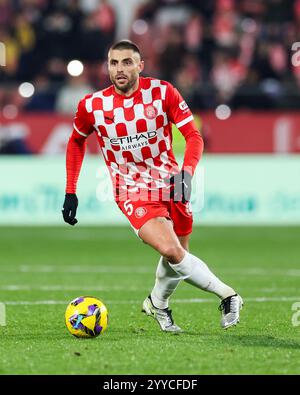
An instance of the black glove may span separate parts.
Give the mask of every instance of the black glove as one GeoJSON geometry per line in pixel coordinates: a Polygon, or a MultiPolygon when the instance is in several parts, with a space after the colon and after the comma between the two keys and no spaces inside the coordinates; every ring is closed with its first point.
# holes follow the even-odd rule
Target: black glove
{"type": "Polygon", "coordinates": [[[78,200],[76,194],[70,193],[66,193],[62,211],[63,217],[65,222],[73,226],[74,225],[78,222],[76,218],[75,219],[78,204],[78,200]]]}
{"type": "Polygon", "coordinates": [[[191,174],[186,171],[182,170],[180,172],[176,174],[171,176],[169,181],[171,186],[170,191],[170,197],[173,201],[177,202],[180,201],[184,203],[188,202],[190,200],[191,194],[191,190],[192,178],[191,174]]]}

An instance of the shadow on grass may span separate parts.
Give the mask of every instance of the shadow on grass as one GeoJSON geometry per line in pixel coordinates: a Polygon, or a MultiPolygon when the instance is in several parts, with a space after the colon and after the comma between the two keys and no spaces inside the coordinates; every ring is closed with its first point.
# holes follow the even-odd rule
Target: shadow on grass
{"type": "Polygon", "coordinates": [[[192,331],[186,331],[183,335],[201,338],[210,342],[214,342],[228,346],[256,347],[264,347],[300,350],[300,341],[293,340],[276,337],[269,335],[259,335],[261,334],[254,335],[229,333],[227,334],[226,332],[219,334],[215,332],[213,333],[207,333],[192,331]]]}
{"type": "Polygon", "coordinates": [[[300,350],[300,342],[298,341],[280,338],[275,337],[270,335],[238,335],[238,336],[234,335],[229,337],[222,337],[222,342],[228,345],[239,345],[249,347],[265,347],[280,348],[289,349],[300,350]]]}

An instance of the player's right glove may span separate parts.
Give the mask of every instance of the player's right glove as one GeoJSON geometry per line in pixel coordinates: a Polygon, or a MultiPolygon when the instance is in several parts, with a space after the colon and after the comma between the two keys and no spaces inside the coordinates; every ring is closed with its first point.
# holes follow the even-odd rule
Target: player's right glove
{"type": "Polygon", "coordinates": [[[65,222],[73,226],[78,222],[76,218],[75,218],[78,205],[78,199],[75,193],[67,193],[65,196],[64,204],[63,205],[62,214],[65,222]]]}

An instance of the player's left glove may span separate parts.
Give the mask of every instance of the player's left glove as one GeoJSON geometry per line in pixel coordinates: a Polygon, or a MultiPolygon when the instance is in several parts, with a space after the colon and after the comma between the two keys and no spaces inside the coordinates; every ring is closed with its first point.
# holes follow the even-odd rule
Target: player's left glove
{"type": "Polygon", "coordinates": [[[181,170],[180,172],[170,177],[170,186],[171,184],[170,193],[170,197],[173,201],[177,202],[180,201],[184,203],[190,201],[191,193],[192,179],[192,175],[186,171],[185,170],[181,170]]]}
{"type": "Polygon", "coordinates": [[[73,226],[78,222],[76,218],[75,219],[78,203],[78,199],[75,193],[66,193],[62,211],[63,217],[65,222],[68,223],[73,226]]]}

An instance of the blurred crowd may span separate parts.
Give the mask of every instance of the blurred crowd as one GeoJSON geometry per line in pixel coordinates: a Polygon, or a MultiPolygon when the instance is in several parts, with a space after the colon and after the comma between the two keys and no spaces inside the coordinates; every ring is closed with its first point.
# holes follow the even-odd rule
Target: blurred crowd
{"type": "Polygon", "coordinates": [[[300,66],[293,67],[291,61],[293,43],[300,40],[300,0],[213,0],[199,1],[185,0],[0,0],[0,41],[6,45],[6,65],[0,67],[0,107],[8,109],[16,107],[25,111],[53,111],[72,115],[79,100],[87,93],[101,89],[110,84],[106,67],[107,48],[117,40],[125,38],[133,40],[139,45],[145,61],[145,75],[161,78],[174,83],[193,109],[214,109],[219,103],[225,103],[234,108],[271,109],[300,109],[300,66]],[[67,65],[72,59],[79,59],[84,65],[83,73],[75,77],[68,74],[67,65]],[[34,94],[26,98],[19,94],[18,86],[26,80],[34,85],[34,94]]]}

